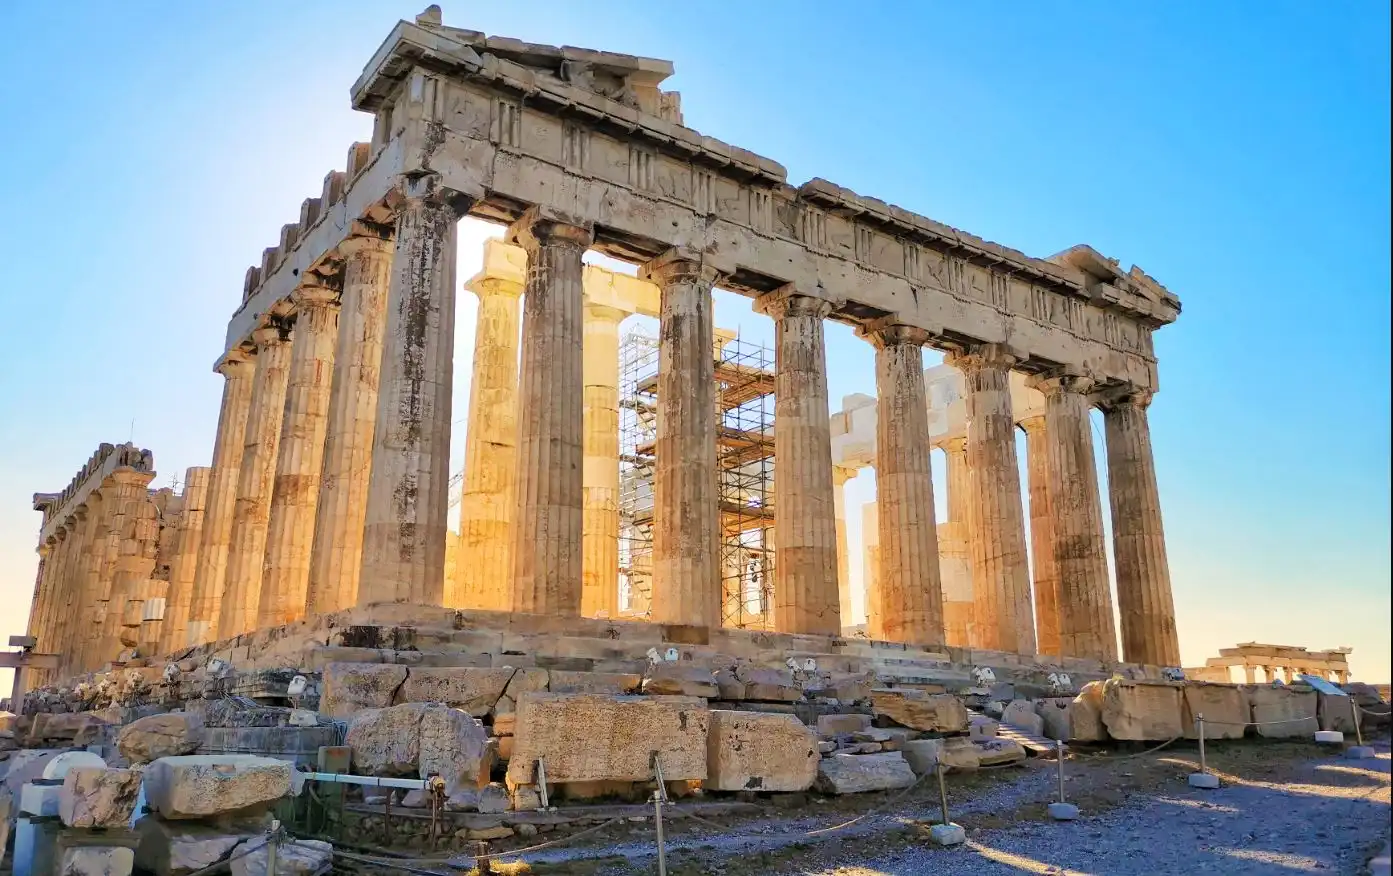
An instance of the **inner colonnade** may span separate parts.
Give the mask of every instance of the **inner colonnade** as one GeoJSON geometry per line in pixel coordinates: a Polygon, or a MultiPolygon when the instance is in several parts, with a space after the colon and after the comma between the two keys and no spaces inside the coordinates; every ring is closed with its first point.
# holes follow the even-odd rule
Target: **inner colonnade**
{"type": "Polygon", "coordinates": [[[1040,438],[1048,491],[1061,656],[1117,658],[1088,410],[1104,409],[1124,659],[1168,666],[1179,662],[1146,410],[1157,381],[1150,333],[1178,316],[1179,300],[1139,269],[1125,270],[1084,245],[1038,260],[818,179],[791,187],[780,164],[683,127],[679,95],[659,89],[672,64],[655,59],[517,43],[443,25],[432,11],[396,27],[352,89],[353,106],[375,117],[373,141],[352,147],[345,172],[334,171],[248,275],[215,367],[225,382],[184,624],[187,644],[201,643],[360,603],[475,605],[541,615],[614,614],[618,581],[605,570],[613,564],[614,339],[617,323],[644,295],[587,298],[585,253],[591,249],[636,265],[660,325],[650,621],[707,628],[721,623],[713,286],[748,296],[775,324],[774,630],[836,637],[842,629],[837,520],[823,327],[828,318],[851,324],[876,350],[880,556],[877,627],[888,640],[931,646],[945,642],[922,347],[940,348],[963,375],[967,426],[962,454],[976,624],[986,632],[981,648],[1036,651],[1009,382],[1012,371],[1026,373],[1046,398],[1040,438]],[[456,225],[466,215],[501,223],[517,252],[510,277],[483,275],[468,285],[480,300],[456,577],[445,580],[456,294],[456,225]]]}

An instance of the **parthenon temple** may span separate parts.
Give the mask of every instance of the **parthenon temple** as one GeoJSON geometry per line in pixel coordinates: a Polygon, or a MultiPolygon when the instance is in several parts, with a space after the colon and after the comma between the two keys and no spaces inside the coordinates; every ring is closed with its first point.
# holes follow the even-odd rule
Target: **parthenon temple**
{"type": "Polygon", "coordinates": [[[680,95],[660,88],[674,68],[666,60],[532,44],[443,25],[435,8],[394,28],[351,89],[352,108],[373,116],[372,141],[356,143],[245,275],[213,367],[225,382],[208,466],[188,469],[181,492],[148,489],[156,473],[150,451],[104,444],[64,491],[34,497],[43,515],[31,635],[62,660],[49,682],[366,604],[399,603],[515,615],[605,619],[704,630],[735,627],[836,640],[851,617],[842,485],[858,468],[875,467],[869,637],[929,651],[950,647],[1171,668],[1180,662],[1148,413],[1159,380],[1151,333],[1178,318],[1180,301],[1150,276],[1081,245],[1038,259],[818,178],[793,186],[781,164],[684,127],[680,95]],[[830,412],[824,323],[847,323],[875,352],[875,395],[830,412]],[[712,289],[746,295],[774,324],[773,363],[741,364],[738,340],[713,322],[712,289]],[[634,313],[658,319],[652,379],[621,411],[621,320],[634,313]],[[505,240],[487,244],[481,273],[459,283],[456,223],[468,216],[506,226],[505,240]],[[472,357],[466,434],[451,435],[456,355],[472,357]],[[474,350],[455,351],[455,314],[461,286],[478,299],[474,350]],[[638,518],[620,508],[632,466],[652,501],[638,518]],[[1089,413],[1102,410],[1108,496],[1101,495],[1089,413]],[[623,449],[621,419],[642,415],[652,440],[623,449]],[[755,426],[735,422],[742,404],[772,397],[772,412],[755,426]],[[638,266],[636,277],[582,263],[589,250],[638,266]],[[730,485],[755,467],[769,488],[756,500],[730,485]],[[1017,427],[1026,432],[1029,516],[1018,472],[1017,427]],[[450,443],[464,441],[465,469],[452,497],[450,443]],[[947,484],[932,483],[931,447],[947,453],[947,484]],[[768,559],[757,577],[728,544],[768,559]],[[1104,505],[1111,515],[1115,601],[1104,533],[1104,505]],[[947,365],[925,370],[924,347],[945,352],[947,365]],[[638,527],[648,540],[640,562],[626,533],[638,527]],[[934,490],[947,490],[948,520],[936,520],[934,490]],[[452,502],[461,508],[457,542],[446,524],[452,502]]]}

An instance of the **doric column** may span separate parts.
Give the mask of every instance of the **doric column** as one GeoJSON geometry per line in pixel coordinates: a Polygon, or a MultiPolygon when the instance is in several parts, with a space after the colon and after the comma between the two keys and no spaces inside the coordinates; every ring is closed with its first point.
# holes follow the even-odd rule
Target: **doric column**
{"type": "Polygon", "coordinates": [[[160,529],[159,510],[147,490],[147,496],[139,503],[130,531],[130,541],[134,546],[129,558],[126,553],[127,546],[123,543],[123,552],[117,568],[117,581],[121,583],[123,570],[128,572],[129,578],[125,585],[126,601],[121,620],[120,643],[142,657],[154,656],[163,622],[163,601],[166,581],[155,581],[154,576],[160,529]]]}
{"type": "Polygon", "coordinates": [[[483,276],[474,278],[468,287],[478,298],[478,304],[460,509],[460,537],[455,579],[446,594],[445,605],[452,607],[506,611],[511,610],[512,550],[511,523],[516,503],[518,386],[519,300],[523,290],[521,283],[501,277],[483,276]]]}
{"type": "Polygon", "coordinates": [[[1027,436],[1027,462],[1032,565],[1038,653],[1060,657],[1060,625],[1058,609],[1058,575],[1053,553],[1052,526],[1053,513],[1050,506],[1048,492],[1046,430],[1044,414],[1030,418],[1020,423],[1027,436]]]}
{"type": "Polygon", "coordinates": [[[345,260],[321,477],[311,553],[306,612],[308,616],[336,611],[355,604],[361,567],[364,526],[387,305],[392,263],[392,241],[378,234],[361,233],[348,238],[338,247],[345,260]]]}
{"type": "Polygon", "coordinates": [[[30,611],[26,624],[26,636],[38,638],[41,614],[47,599],[47,594],[54,568],[52,547],[45,539],[37,546],[38,560],[35,585],[30,611]]]}
{"type": "Polygon", "coordinates": [[[946,645],[957,647],[976,647],[969,534],[970,530],[966,438],[959,437],[946,440],[942,446],[946,463],[948,520],[938,526],[940,571],[943,587],[943,608],[946,645]]]}
{"type": "Polygon", "coordinates": [[[240,470],[253,381],[254,365],[246,354],[239,350],[228,355],[216,368],[225,381],[208,483],[204,526],[197,552],[185,641],[173,645],[197,645],[214,640],[224,589],[238,477],[240,470]]]}
{"type": "Polygon", "coordinates": [[[257,615],[270,509],[289,371],[291,346],[285,333],[279,328],[261,328],[252,333],[257,349],[252,391],[237,482],[225,583],[217,627],[218,638],[235,636],[254,628],[257,615]]]}
{"type": "Polygon", "coordinates": [[[436,182],[430,178],[411,184],[398,213],[389,293],[364,529],[362,559],[356,603],[403,602],[438,605],[443,601],[447,526],[454,347],[456,227],[468,204],[429,189],[436,182]]]}
{"type": "Polygon", "coordinates": [[[937,530],[931,474],[926,390],[921,346],[929,340],[927,331],[899,324],[865,326],[861,332],[876,349],[877,427],[876,469],[880,567],[877,607],[879,632],[886,640],[924,646],[941,646],[944,642],[943,595],[939,564],[937,530]]]}
{"type": "Polygon", "coordinates": [[[581,612],[585,617],[618,617],[619,445],[619,325],[629,312],[610,306],[586,302],[584,309],[583,336],[583,511],[581,612]]]}
{"type": "Polygon", "coordinates": [[[1256,667],[1249,665],[1244,665],[1243,668],[1245,678],[1245,682],[1250,685],[1255,684],[1256,679],[1255,676],[1256,667]]]}
{"type": "Polygon", "coordinates": [[[296,311],[285,407],[279,441],[256,624],[257,629],[295,622],[305,616],[314,532],[325,443],[339,311],[339,289],[306,281],[291,294],[296,311]]]}
{"type": "Polygon", "coordinates": [[[110,562],[111,574],[98,665],[118,659],[124,647],[133,647],[139,627],[139,608],[132,624],[130,603],[133,597],[138,598],[153,566],[147,563],[142,537],[149,534],[147,507],[151,509],[147,489],[155,473],[128,469],[119,469],[111,475],[119,505],[115,527],[109,530],[104,562],[110,562]],[[133,625],[136,633],[129,632],[133,625]]]}
{"type": "Polygon", "coordinates": [[[714,346],[711,291],[718,275],[714,268],[704,263],[699,253],[672,250],[643,266],[640,273],[660,287],[660,313],[654,501],[654,578],[651,620],[660,623],[720,627],[720,541],[717,493],[714,346]]]}
{"type": "Polygon", "coordinates": [[[945,360],[963,372],[967,427],[969,530],[973,581],[974,619],[980,640],[975,647],[1027,654],[1036,652],[1027,556],[1009,377],[1015,358],[998,345],[982,345],[951,355],[945,360]]]}
{"type": "Polygon", "coordinates": [[[170,566],[166,609],[159,650],[162,655],[183,648],[188,640],[188,620],[193,585],[205,521],[212,468],[195,466],[186,469],[183,493],[183,508],[176,537],[176,551],[170,566]]]}
{"type": "Polygon", "coordinates": [[[850,563],[845,514],[845,483],[856,475],[856,470],[848,466],[833,465],[833,473],[834,509],[838,560],[837,571],[840,617],[850,619],[855,613],[850,587],[850,563]]]}
{"type": "Polygon", "coordinates": [[[1114,549],[1125,661],[1165,666],[1179,666],[1180,656],[1159,497],[1147,415],[1151,393],[1136,392],[1109,400],[1104,406],[1105,435],[1114,549]]]}
{"type": "Polygon", "coordinates": [[[1045,395],[1044,443],[1046,460],[1047,502],[1050,509],[1054,567],[1058,583],[1057,607],[1061,655],[1114,661],[1117,656],[1116,636],[1103,533],[1102,518],[1089,414],[1092,404],[1087,394],[1094,386],[1087,377],[1067,376],[1033,377],[1029,383],[1045,395]]]}
{"type": "Polygon", "coordinates": [[[510,230],[509,237],[527,251],[528,264],[523,311],[515,514],[513,520],[513,582],[511,610],[535,614],[578,615],[581,609],[583,490],[583,298],[582,257],[592,240],[592,229],[575,221],[533,207],[510,230]]]}
{"type": "MultiPolygon", "coordinates": [[[[42,652],[55,653],[63,647],[56,631],[56,620],[66,608],[65,599],[65,588],[68,568],[75,539],[66,523],[55,527],[48,545],[50,550],[47,565],[49,575],[44,594],[38,607],[39,615],[35,634],[42,652]]],[[[29,673],[28,688],[45,685],[53,674],[48,670],[40,670],[29,673]]]]}
{"type": "Polygon", "coordinates": [[[85,671],[82,659],[92,644],[95,631],[91,619],[97,610],[97,603],[101,593],[101,575],[110,515],[114,504],[104,493],[105,487],[100,486],[90,493],[86,501],[88,526],[83,545],[84,558],[81,564],[80,579],[77,583],[79,594],[69,635],[70,642],[60,672],[64,678],[85,671]]]}
{"type": "Polygon", "coordinates": [[[776,548],[774,596],[775,629],[780,632],[838,636],[842,632],[837,582],[837,555],[823,319],[832,311],[831,301],[800,294],[787,287],[757,298],[755,308],[775,319],[776,376],[775,449],[778,470],[775,479],[776,548]]]}
{"type": "Polygon", "coordinates": [[[90,624],[85,621],[92,610],[93,597],[90,590],[92,568],[102,560],[93,548],[105,538],[105,523],[100,493],[94,490],[74,512],[79,522],[76,528],[68,585],[70,596],[58,632],[62,657],[57,674],[62,679],[74,674],[74,665],[78,660],[90,631],[90,624]]]}

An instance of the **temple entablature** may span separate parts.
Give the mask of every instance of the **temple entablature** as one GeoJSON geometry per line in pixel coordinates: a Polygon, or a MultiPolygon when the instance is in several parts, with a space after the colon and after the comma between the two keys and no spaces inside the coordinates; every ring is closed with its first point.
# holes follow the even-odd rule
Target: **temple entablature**
{"type": "Polygon", "coordinates": [[[118,445],[103,443],[76,474],[68,486],[59,494],[34,494],[34,508],[44,512],[44,523],[40,533],[40,545],[49,540],[57,529],[67,526],[78,511],[115,471],[122,468],[155,475],[152,451],[139,448],[129,443],[118,445]]]}

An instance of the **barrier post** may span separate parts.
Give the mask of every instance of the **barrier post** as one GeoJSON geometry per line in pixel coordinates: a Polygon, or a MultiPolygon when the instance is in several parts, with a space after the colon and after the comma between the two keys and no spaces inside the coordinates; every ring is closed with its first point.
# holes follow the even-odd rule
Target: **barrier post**
{"type": "Polygon", "coordinates": [[[1200,766],[1200,772],[1189,774],[1188,783],[1191,787],[1208,790],[1217,789],[1220,785],[1217,777],[1209,773],[1207,766],[1205,743],[1205,731],[1203,714],[1199,713],[1196,717],[1196,721],[1200,766]]]}
{"type": "Polygon", "coordinates": [[[1056,740],[1056,748],[1059,800],[1047,806],[1047,811],[1051,818],[1060,821],[1070,821],[1076,819],[1080,812],[1076,805],[1068,803],[1065,798],[1064,757],[1065,759],[1063,740],[1056,740]]]}
{"type": "Polygon", "coordinates": [[[939,792],[941,811],[941,823],[933,826],[930,830],[930,840],[937,845],[944,846],[958,845],[965,842],[965,831],[961,826],[954,824],[950,821],[944,775],[944,768],[940,758],[935,764],[939,792]]]}
{"type": "Polygon", "coordinates": [[[1345,754],[1348,759],[1369,759],[1375,757],[1374,748],[1363,743],[1360,710],[1353,695],[1349,695],[1357,745],[1346,750],[1345,754]]]}
{"type": "Polygon", "coordinates": [[[268,876],[275,876],[277,869],[278,846],[281,827],[279,820],[273,820],[267,846],[267,871],[268,876]]]}
{"type": "Polygon", "coordinates": [[[657,785],[653,797],[655,816],[655,837],[657,850],[658,876],[666,876],[665,849],[665,841],[662,806],[666,800],[666,791],[658,753],[654,752],[652,756],[653,768],[657,785]]]}

